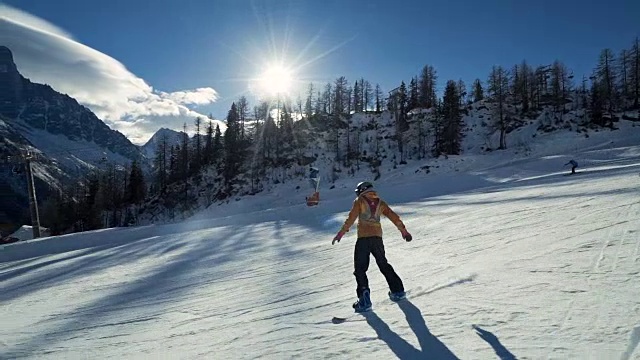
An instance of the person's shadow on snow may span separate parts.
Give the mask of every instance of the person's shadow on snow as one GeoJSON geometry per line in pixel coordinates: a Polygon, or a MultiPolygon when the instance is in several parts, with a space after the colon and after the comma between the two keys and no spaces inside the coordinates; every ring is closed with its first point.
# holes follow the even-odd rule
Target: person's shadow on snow
{"type": "Polygon", "coordinates": [[[430,332],[421,313],[421,311],[407,299],[399,301],[398,305],[403,312],[410,327],[415,334],[420,344],[421,350],[417,349],[389,328],[389,326],[374,312],[369,312],[363,314],[367,322],[376,332],[379,338],[384,341],[399,359],[428,359],[441,360],[458,359],[439,339],[430,332]]]}
{"type": "Polygon", "coordinates": [[[477,335],[487,342],[494,350],[497,356],[502,360],[518,360],[499,340],[494,334],[488,331],[483,329],[476,325],[471,326],[476,331],[477,335]]]}

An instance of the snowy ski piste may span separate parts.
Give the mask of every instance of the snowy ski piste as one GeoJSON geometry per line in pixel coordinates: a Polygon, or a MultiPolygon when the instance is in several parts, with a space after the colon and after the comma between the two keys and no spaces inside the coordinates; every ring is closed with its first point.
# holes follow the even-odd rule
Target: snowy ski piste
{"type": "Polygon", "coordinates": [[[354,199],[353,188],[365,175],[339,179],[332,190],[326,180],[321,186],[322,197],[319,206],[307,207],[303,200],[308,192],[307,179],[287,182],[274,190],[209,208],[180,223],[103,230],[26,241],[4,246],[0,251],[0,358],[75,359],[293,359],[640,359],[640,161],[640,136],[627,122],[617,132],[603,131],[582,139],[551,135],[539,141],[528,156],[515,157],[510,150],[438,160],[440,167],[428,174],[416,170],[428,162],[412,161],[395,169],[387,169],[375,186],[381,197],[400,215],[414,239],[406,243],[390,221],[383,219],[384,241],[387,258],[404,281],[408,298],[394,304],[387,296],[387,285],[372,258],[368,273],[373,311],[356,315],[350,305],[356,300],[353,267],[355,227],[337,245],[330,245],[354,199]],[[579,162],[578,175],[565,176],[570,170],[562,165],[573,158],[579,162]],[[345,318],[339,323],[331,322],[334,317],[345,318]]]}

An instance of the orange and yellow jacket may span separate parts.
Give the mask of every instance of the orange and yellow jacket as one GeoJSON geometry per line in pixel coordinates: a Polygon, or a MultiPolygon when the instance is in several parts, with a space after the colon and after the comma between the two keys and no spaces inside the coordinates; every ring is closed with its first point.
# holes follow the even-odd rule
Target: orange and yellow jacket
{"type": "Polygon", "coordinates": [[[357,234],[358,238],[367,237],[382,237],[382,227],[380,221],[380,216],[384,214],[401,232],[405,231],[405,226],[398,215],[389,207],[387,203],[382,200],[375,191],[370,190],[364,192],[354,200],[353,205],[345,222],[340,231],[344,233],[348,232],[350,227],[358,220],[357,229],[357,234]]]}

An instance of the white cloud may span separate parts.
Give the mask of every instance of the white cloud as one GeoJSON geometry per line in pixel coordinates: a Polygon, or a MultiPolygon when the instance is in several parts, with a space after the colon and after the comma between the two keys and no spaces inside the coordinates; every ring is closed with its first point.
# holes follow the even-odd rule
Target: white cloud
{"type": "MultiPolygon", "coordinates": [[[[190,126],[196,117],[204,115],[188,108],[187,105],[205,105],[216,101],[218,94],[213,88],[201,88],[168,93],[155,90],[142,79],[133,74],[121,63],[107,55],[73,40],[69,34],[49,23],[32,15],[5,5],[0,4],[0,44],[8,47],[12,52],[19,71],[33,82],[48,84],[58,91],[67,94],[89,108],[114,129],[122,132],[135,143],[142,144],[159,128],[164,127],[180,130],[184,121],[190,126]]],[[[226,127],[220,121],[221,129],[226,127]]]]}
{"type": "Polygon", "coordinates": [[[217,95],[216,91],[211,88],[199,88],[194,90],[188,91],[179,91],[170,93],[166,93],[162,92],[160,94],[163,99],[169,99],[179,104],[186,105],[203,105],[211,103],[217,99],[217,95]]]}

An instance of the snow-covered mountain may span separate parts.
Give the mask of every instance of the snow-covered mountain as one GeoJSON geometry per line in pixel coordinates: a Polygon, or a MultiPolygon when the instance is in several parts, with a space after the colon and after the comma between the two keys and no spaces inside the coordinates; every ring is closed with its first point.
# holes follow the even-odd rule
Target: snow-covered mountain
{"type": "Polygon", "coordinates": [[[121,133],[110,128],[88,109],[69,96],[57,92],[47,85],[33,83],[21,75],[8,48],[0,46],[0,140],[0,158],[3,164],[0,170],[0,183],[10,189],[1,196],[12,199],[0,205],[0,222],[22,223],[29,218],[25,215],[26,203],[26,184],[24,176],[12,174],[20,157],[28,150],[36,156],[34,164],[39,200],[46,198],[48,191],[59,189],[62,182],[76,179],[92,169],[110,163],[125,165],[136,159],[144,160],[144,156],[138,147],[132,143],[121,133]]]}
{"type": "Polygon", "coordinates": [[[509,141],[536,140],[504,151],[473,151],[446,159],[412,159],[405,165],[384,161],[375,188],[402,218],[414,239],[405,243],[391,223],[383,220],[386,255],[409,292],[407,300],[394,305],[387,298],[387,285],[372,259],[368,272],[374,310],[364,315],[353,314],[351,303],[356,299],[353,274],[354,230],[332,247],[331,243],[353,201],[355,183],[370,176],[369,168],[321,185],[321,205],[309,209],[302,200],[310,188],[304,178],[291,178],[265,192],[201,210],[185,221],[170,224],[100,230],[7,245],[0,252],[0,358],[149,358],[322,359],[391,358],[410,359],[640,359],[640,287],[640,194],[638,190],[640,163],[640,133],[634,122],[621,120],[616,131],[564,131],[540,133],[526,127],[512,134],[509,141]],[[569,176],[565,163],[572,158],[579,161],[578,174],[569,176]],[[344,324],[332,324],[333,316],[348,318],[344,324]]]}
{"type": "Polygon", "coordinates": [[[141,148],[142,152],[149,160],[154,158],[159,145],[163,139],[166,139],[168,148],[173,145],[177,145],[182,144],[183,138],[185,133],[166,128],[160,128],[141,148]]]}

